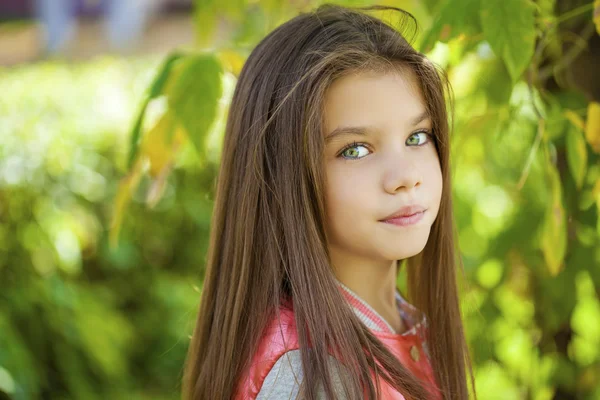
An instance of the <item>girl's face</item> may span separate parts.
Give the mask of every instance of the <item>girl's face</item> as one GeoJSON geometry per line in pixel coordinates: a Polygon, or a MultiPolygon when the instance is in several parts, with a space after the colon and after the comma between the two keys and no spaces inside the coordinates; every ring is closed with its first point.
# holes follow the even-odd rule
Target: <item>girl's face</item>
{"type": "Polygon", "coordinates": [[[442,174],[431,130],[432,124],[426,112],[416,78],[411,71],[384,73],[361,72],[339,78],[329,87],[324,100],[324,125],[325,144],[324,163],[326,178],[327,230],[330,250],[349,255],[384,261],[402,260],[420,253],[426,245],[432,225],[438,213],[442,190],[442,174]],[[417,207],[404,212],[410,214],[421,208],[424,212],[392,223],[383,221],[388,217],[408,206],[417,207]]]}

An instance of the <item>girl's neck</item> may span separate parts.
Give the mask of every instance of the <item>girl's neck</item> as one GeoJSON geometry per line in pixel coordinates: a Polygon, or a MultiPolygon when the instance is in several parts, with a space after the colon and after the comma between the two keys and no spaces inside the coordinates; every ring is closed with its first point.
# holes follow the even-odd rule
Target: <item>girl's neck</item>
{"type": "Polygon", "coordinates": [[[396,303],[396,296],[397,262],[384,263],[378,262],[378,263],[359,260],[355,257],[340,257],[332,250],[331,254],[333,269],[336,278],[351,290],[370,306],[396,330],[401,330],[401,319],[398,314],[396,303]]]}

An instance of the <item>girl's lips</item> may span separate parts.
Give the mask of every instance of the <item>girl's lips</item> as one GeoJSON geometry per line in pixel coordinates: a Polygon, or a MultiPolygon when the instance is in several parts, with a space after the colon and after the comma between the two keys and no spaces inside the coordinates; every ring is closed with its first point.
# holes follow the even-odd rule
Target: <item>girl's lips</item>
{"type": "Polygon", "coordinates": [[[406,216],[396,217],[381,221],[382,222],[399,226],[407,226],[415,224],[421,220],[425,212],[425,210],[406,216]]]}

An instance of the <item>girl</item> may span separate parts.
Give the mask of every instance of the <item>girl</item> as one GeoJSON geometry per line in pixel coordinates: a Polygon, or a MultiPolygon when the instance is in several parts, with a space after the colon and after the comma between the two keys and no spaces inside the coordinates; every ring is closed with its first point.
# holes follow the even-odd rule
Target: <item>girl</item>
{"type": "Polygon", "coordinates": [[[393,7],[348,8],[324,4],[313,12],[299,15],[271,32],[252,52],[240,74],[229,111],[215,203],[206,272],[198,319],[189,350],[183,386],[184,399],[317,399],[467,399],[467,372],[471,369],[461,321],[456,284],[445,85],[433,65],[396,30],[363,11],[388,9],[407,14],[393,7]],[[395,287],[400,267],[407,269],[409,304],[395,287]]]}

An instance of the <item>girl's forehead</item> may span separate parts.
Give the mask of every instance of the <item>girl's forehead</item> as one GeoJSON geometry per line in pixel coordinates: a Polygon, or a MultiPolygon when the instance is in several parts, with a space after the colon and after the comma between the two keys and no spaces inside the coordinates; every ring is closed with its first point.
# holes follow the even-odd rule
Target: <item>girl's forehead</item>
{"type": "Polygon", "coordinates": [[[386,73],[364,72],[349,74],[339,78],[330,85],[325,94],[323,108],[323,120],[324,130],[326,135],[343,125],[380,127],[382,129],[410,123],[424,114],[426,110],[419,85],[415,74],[408,70],[404,72],[390,72],[386,73]]]}

